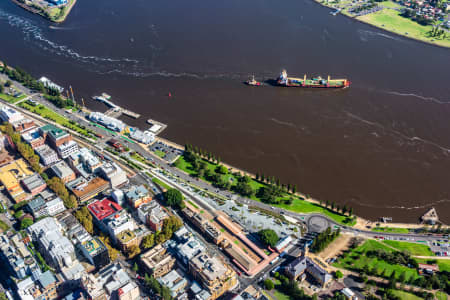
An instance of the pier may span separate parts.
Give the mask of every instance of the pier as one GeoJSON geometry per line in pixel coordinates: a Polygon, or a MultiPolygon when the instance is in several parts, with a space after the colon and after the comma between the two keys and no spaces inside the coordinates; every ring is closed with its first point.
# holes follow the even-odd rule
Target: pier
{"type": "Polygon", "coordinates": [[[116,118],[119,118],[122,114],[136,119],[140,117],[141,115],[139,114],[123,108],[115,104],[111,101],[107,99],[103,96],[94,96],[93,99],[102,102],[109,107],[111,108],[105,112],[105,115],[116,118]]]}
{"type": "Polygon", "coordinates": [[[156,135],[157,135],[163,131],[165,128],[166,130],[167,125],[165,124],[152,119],[148,119],[147,122],[151,126],[149,130],[151,132],[156,135]]]}

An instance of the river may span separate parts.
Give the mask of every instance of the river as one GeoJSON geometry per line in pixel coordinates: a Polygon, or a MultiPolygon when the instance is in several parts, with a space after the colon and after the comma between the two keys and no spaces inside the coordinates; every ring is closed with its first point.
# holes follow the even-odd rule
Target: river
{"type": "Polygon", "coordinates": [[[352,206],[358,215],[374,220],[382,216],[392,217],[395,222],[415,222],[429,207],[435,207],[443,221],[450,224],[450,86],[449,81],[450,59],[449,50],[406,39],[341,16],[330,16],[329,10],[309,0],[231,0],[220,2],[201,0],[177,0],[167,1],[79,0],[64,24],[56,25],[29,13],[6,0],[0,2],[0,58],[9,64],[23,67],[37,77],[46,76],[64,86],[73,85],[76,98],[83,97],[91,109],[107,110],[89,97],[105,91],[113,96],[113,101],[143,115],[139,120],[125,119],[129,123],[145,129],[145,120],[150,117],[168,124],[163,136],[181,144],[188,142],[214,153],[230,164],[250,171],[277,177],[284,183],[298,184],[298,189],[316,198],[352,206]],[[241,84],[253,73],[257,80],[275,78],[284,67],[289,74],[301,76],[305,74],[349,78],[353,85],[348,90],[308,90],[267,86],[253,88],[241,84]]]}

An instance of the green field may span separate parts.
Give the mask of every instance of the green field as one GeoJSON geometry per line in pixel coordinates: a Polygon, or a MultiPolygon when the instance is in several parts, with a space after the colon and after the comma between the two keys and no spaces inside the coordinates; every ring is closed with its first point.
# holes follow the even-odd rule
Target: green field
{"type": "Polygon", "coordinates": [[[405,300],[419,300],[423,299],[411,293],[406,292],[404,291],[396,290],[392,292],[394,293],[393,294],[399,297],[400,299],[405,300]]]}
{"type": "Polygon", "coordinates": [[[406,242],[396,241],[386,240],[382,242],[401,251],[406,251],[410,253],[411,255],[416,256],[434,256],[434,254],[427,245],[406,242]]]}
{"type": "Polygon", "coordinates": [[[273,293],[277,300],[291,300],[291,298],[287,295],[277,290],[276,289],[273,293]]]}
{"type": "Polygon", "coordinates": [[[381,1],[383,2],[379,2],[378,5],[381,6],[389,8],[401,8],[401,5],[397,3],[390,1],[381,1]]]}
{"type": "Polygon", "coordinates": [[[1,93],[0,94],[0,98],[12,104],[13,104],[27,97],[28,96],[24,94],[17,98],[13,96],[1,93]]]}
{"type": "Polygon", "coordinates": [[[71,124],[69,120],[61,115],[48,108],[48,107],[41,104],[37,106],[33,106],[29,104],[25,101],[18,104],[18,106],[28,110],[39,115],[44,118],[55,122],[80,134],[88,137],[92,137],[87,130],[80,127],[77,123],[71,124]]]}
{"type": "Polygon", "coordinates": [[[153,180],[152,181],[156,184],[160,186],[162,188],[167,189],[167,190],[171,188],[171,187],[162,181],[155,177],[151,179],[153,180]]]}
{"type": "Polygon", "coordinates": [[[356,19],[370,24],[388,31],[412,38],[427,42],[446,47],[450,47],[450,36],[445,38],[445,39],[433,37],[429,37],[428,33],[432,30],[432,25],[423,26],[412,20],[401,16],[399,12],[391,9],[383,9],[381,11],[362,16],[356,17],[356,19]]]}
{"type": "Polygon", "coordinates": [[[406,228],[398,228],[380,227],[374,227],[376,228],[372,228],[371,231],[378,232],[396,233],[400,233],[405,234],[409,233],[409,230],[406,228]]]}
{"type": "Polygon", "coordinates": [[[0,230],[3,231],[3,232],[8,230],[9,228],[9,227],[4,221],[0,220],[0,230]]]}
{"type": "Polygon", "coordinates": [[[387,261],[380,260],[374,257],[369,257],[365,255],[368,251],[373,250],[380,249],[384,250],[388,252],[394,252],[394,250],[383,244],[374,240],[367,240],[365,243],[352,250],[337,261],[333,264],[335,267],[358,271],[362,270],[366,265],[370,269],[376,268],[377,274],[381,274],[384,271],[385,276],[388,277],[395,270],[397,277],[404,272],[407,280],[411,278],[415,279],[419,277],[416,269],[409,268],[405,266],[401,265],[392,265],[386,262],[387,261]]]}
{"type": "Polygon", "coordinates": [[[448,299],[448,295],[446,293],[439,291],[437,291],[435,295],[436,295],[437,300],[446,300],[448,299]]]}
{"type": "Polygon", "coordinates": [[[164,152],[160,150],[158,150],[154,151],[154,152],[158,157],[163,158],[166,156],[166,152],[165,154],[164,152]]]}
{"type": "MultiPolygon", "coordinates": [[[[355,224],[351,220],[350,222],[348,217],[334,212],[319,205],[303,200],[296,196],[292,196],[294,200],[291,205],[285,204],[268,204],[270,205],[278,207],[295,212],[300,213],[321,213],[329,217],[339,223],[351,226],[355,224]]],[[[181,155],[175,163],[175,166],[188,174],[195,175],[196,173],[191,164],[185,160],[181,155]]],[[[253,179],[252,178],[250,184],[255,191],[258,191],[260,188],[265,186],[264,184],[253,179]]],[[[237,182],[237,178],[231,174],[223,175],[226,180],[230,180],[233,182],[233,186],[237,182]]],[[[205,160],[202,160],[207,164],[207,168],[211,170],[215,170],[218,166],[205,160]]],[[[250,197],[252,200],[261,201],[261,199],[254,195],[255,196],[250,197]]],[[[284,198],[291,197],[291,195],[285,194],[285,196],[279,198],[284,198]]],[[[206,178],[202,177],[201,180],[207,181],[206,178]]]]}

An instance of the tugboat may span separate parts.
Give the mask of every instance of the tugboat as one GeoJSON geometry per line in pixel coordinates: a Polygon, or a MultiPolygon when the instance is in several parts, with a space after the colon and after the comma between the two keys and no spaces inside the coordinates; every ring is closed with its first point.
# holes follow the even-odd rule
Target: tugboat
{"type": "Polygon", "coordinates": [[[261,82],[256,81],[254,76],[252,76],[252,79],[247,80],[245,83],[250,86],[261,86],[261,82]]]}
{"type": "Polygon", "coordinates": [[[351,82],[346,79],[330,79],[330,75],[326,80],[319,76],[308,80],[305,74],[303,78],[298,78],[288,77],[286,70],[283,70],[277,80],[277,84],[281,86],[292,87],[315,88],[345,88],[349,87],[351,82]]]}

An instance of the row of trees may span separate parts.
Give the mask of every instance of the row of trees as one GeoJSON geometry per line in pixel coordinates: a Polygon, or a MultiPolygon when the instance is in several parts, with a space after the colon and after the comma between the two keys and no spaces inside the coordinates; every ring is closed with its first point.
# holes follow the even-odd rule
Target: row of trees
{"type": "Polygon", "coordinates": [[[2,70],[2,73],[7,75],[11,80],[13,80],[17,81],[21,83],[25,86],[33,90],[38,91],[44,93],[46,92],[46,89],[42,82],[40,82],[35,79],[29,74],[19,67],[13,68],[8,67],[6,63],[4,61],[4,66],[2,70]]]}
{"type": "Polygon", "coordinates": [[[279,188],[281,188],[282,191],[287,192],[291,192],[295,194],[297,191],[297,185],[291,185],[290,183],[286,184],[281,183],[280,179],[273,176],[272,177],[268,176],[263,175],[265,174],[256,173],[255,178],[256,180],[266,184],[273,185],[279,188]]]}
{"type": "Polygon", "coordinates": [[[55,176],[48,180],[47,179],[47,184],[50,189],[54,191],[57,196],[61,198],[66,208],[70,209],[75,208],[77,208],[78,204],[76,198],[73,194],[69,194],[69,192],[66,187],[64,182],[59,178],[55,176]]]}
{"type": "Polygon", "coordinates": [[[94,231],[93,218],[88,209],[87,206],[84,206],[82,207],[76,211],[74,213],[75,218],[77,219],[86,230],[88,232],[93,235],[94,231]]]}
{"type": "Polygon", "coordinates": [[[319,202],[321,206],[331,210],[332,211],[343,214],[343,215],[347,215],[351,217],[353,214],[353,208],[351,207],[347,207],[347,205],[340,206],[336,204],[333,202],[328,201],[328,200],[324,202],[321,199],[319,202]]]}
{"type": "Polygon", "coordinates": [[[221,160],[221,158],[214,155],[212,153],[197,147],[190,144],[185,144],[185,150],[186,152],[190,152],[199,156],[213,163],[220,164],[221,160]]]}
{"type": "Polygon", "coordinates": [[[321,251],[325,249],[332,241],[338,237],[340,233],[340,229],[334,231],[333,232],[329,226],[326,230],[318,234],[311,245],[311,251],[316,253],[321,251]]]}

